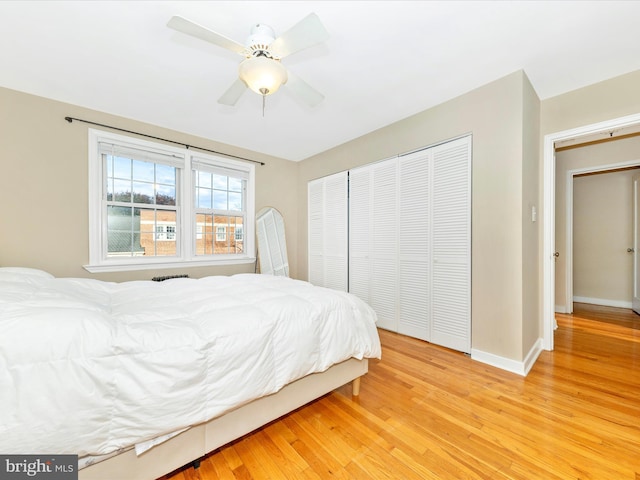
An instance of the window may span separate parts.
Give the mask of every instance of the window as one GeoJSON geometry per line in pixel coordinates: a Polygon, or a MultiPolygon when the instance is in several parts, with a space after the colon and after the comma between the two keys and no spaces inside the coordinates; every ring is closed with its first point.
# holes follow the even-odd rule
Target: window
{"type": "MultiPolygon", "coordinates": [[[[200,153],[194,154],[189,150],[101,131],[89,129],[89,188],[90,264],[84,267],[91,272],[125,270],[192,265],[207,265],[254,262],[255,258],[254,243],[245,241],[244,228],[252,229],[254,222],[254,165],[200,153]]],[[[248,230],[246,238],[254,237],[248,230]]]]}
{"type": "Polygon", "coordinates": [[[167,240],[165,228],[171,224],[175,230],[178,209],[176,201],[178,173],[179,169],[167,159],[171,163],[166,164],[161,156],[151,157],[143,151],[128,148],[124,148],[120,145],[101,143],[99,147],[100,155],[106,175],[105,188],[103,193],[106,209],[106,258],[122,258],[138,256],[176,256],[176,243],[162,244],[167,240]]]}
{"type": "Polygon", "coordinates": [[[244,237],[238,238],[234,232],[241,228],[248,221],[244,212],[246,208],[246,193],[248,177],[244,173],[219,167],[203,161],[196,157],[192,162],[195,199],[195,212],[196,234],[195,255],[209,255],[213,254],[242,255],[245,251],[244,237]]]}

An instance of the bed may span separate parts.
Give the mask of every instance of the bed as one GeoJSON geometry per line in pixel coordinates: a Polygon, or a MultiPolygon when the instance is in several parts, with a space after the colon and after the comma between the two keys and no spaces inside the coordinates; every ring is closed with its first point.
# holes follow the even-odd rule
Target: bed
{"type": "Polygon", "coordinates": [[[141,281],[114,283],[90,279],[58,278],[38,269],[0,267],[0,451],[4,454],[78,454],[80,480],[103,479],[152,480],[190,462],[296,408],[353,380],[356,395],[360,377],[367,372],[367,360],[382,355],[373,310],[355,296],[284,277],[250,274],[205,277],[201,279],[177,278],[161,282],[141,281]]]}

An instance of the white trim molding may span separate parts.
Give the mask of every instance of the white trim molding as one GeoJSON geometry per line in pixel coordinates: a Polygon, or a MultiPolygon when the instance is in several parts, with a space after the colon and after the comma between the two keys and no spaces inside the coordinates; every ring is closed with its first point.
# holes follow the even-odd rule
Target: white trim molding
{"type": "Polygon", "coordinates": [[[518,361],[475,349],[471,349],[471,358],[476,361],[490,365],[525,377],[529,372],[540,354],[543,350],[543,339],[539,338],[534,344],[523,361],[518,361]]]}
{"type": "Polygon", "coordinates": [[[606,299],[587,297],[577,296],[573,296],[573,302],[590,304],[595,305],[612,307],[621,308],[632,309],[632,301],[616,300],[606,299]]]}

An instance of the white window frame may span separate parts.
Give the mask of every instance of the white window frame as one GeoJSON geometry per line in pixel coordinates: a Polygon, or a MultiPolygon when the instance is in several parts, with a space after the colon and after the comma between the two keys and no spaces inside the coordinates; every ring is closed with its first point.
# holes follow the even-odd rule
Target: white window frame
{"type": "Polygon", "coordinates": [[[215,155],[198,152],[193,153],[185,147],[178,147],[95,129],[89,129],[88,171],[89,175],[88,207],[89,219],[89,264],[82,266],[91,273],[186,267],[243,264],[253,263],[256,259],[255,240],[255,165],[215,155]],[[106,246],[106,214],[103,191],[105,183],[105,171],[99,151],[100,142],[111,143],[173,156],[184,161],[179,173],[177,186],[178,223],[180,235],[176,240],[176,256],[143,257],[107,257],[106,246]],[[227,170],[243,172],[247,178],[245,198],[246,203],[244,229],[245,236],[244,252],[239,254],[225,254],[195,255],[196,234],[192,164],[195,157],[227,170]]]}

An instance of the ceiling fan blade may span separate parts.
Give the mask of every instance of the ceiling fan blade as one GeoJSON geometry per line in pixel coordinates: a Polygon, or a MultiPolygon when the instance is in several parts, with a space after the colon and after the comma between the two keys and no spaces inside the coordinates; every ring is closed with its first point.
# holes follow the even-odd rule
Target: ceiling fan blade
{"type": "Polygon", "coordinates": [[[167,24],[168,27],[178,31],[201,39],[237,53],[242,54],[245,49],[244,45],[217,33],[191,21],[179,16],[173,16],[167,24]]]}
{"type": "Polygon", "coordinates": [[[268,49],[278,58],[282,58],[322,42],[329,38],[329,34],[324,27],[319,18],[315,13],[311,13],[272,42],[268,49]]]}
{"type": "Polygon", "coordinates": [[[246,84],[242,80],[238,78],[227,90],[218,100],[218,103],[231,106],[234,106],[247,88],[246,84]]]}
{"type": "Polygon", "coordinates": [[[324,99],[324,95],[323,95],[312,87],[302,79],[294,75],[288,70],[288,79],[285,85],[288,88],[300,99],[305,103],[311,107],[314,107],[321,103],[324,99]]]}

